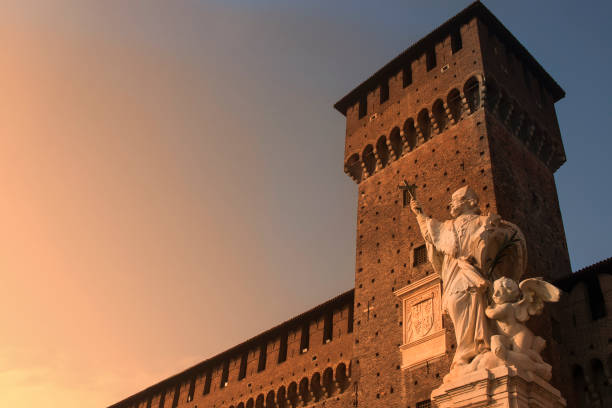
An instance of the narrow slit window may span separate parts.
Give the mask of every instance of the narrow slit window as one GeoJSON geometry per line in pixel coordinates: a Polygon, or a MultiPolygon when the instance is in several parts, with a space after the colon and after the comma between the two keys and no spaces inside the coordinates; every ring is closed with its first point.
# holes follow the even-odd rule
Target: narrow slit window
{"type": "Polygon", "coordinates": [[[158,408],[164,408],[165,402],[165,391],[162,391],[159,402],[158,408]]]}
{"type": "Polygon", "coordinates": [[[323,343],[325,344],[331,342],[333,338],[333,311],[329,311],[325,316],[324,321],[324,328],[323,343]]]}
{"type": "Polygon", "coordinates": [[[427,250],[425,244],[414,249],[414,255],[413,266],[416,266],[427,263],[427,250]]]}
{"type": "Polygon", "coordinates": [[[226,360],[223,365],[221,379],[220,384],[220,388],[224,388],[228,383],[229,375],[229,360],[226,360]]]}
{"type": "Polygon", "coordinates": [[[435,47],[433,46],[427,51],[426,56],[426,63],[427,71],[429,71],[433,69],[437,64],[436,60],[435,47]]]}
{"type": "Polygon", "coordinates": [[[279,364],[287,360],[287,355],[288,334],[287,332],[286,332],[281,335],[279,353],[278,358],[278,362],[279,364]]]}
{"type": "Polygon", "coordinates": [[[309,345],[309,324],[307,323],[302,326],[301,332],[300,349],[300,353],[305,353],[308,351],[309,345]]]}
{"type": "Polygon", "coordinates": [[[147,402],[146,408],[151,408],[152,406],[152,397],[153,399],[152,395],[151,398],[150,396],[147,402]]]}
{"type": "Polygon", "coordinates": [[[362,118],[367,115],[367,95],[363,97],[362,97],[359,102],[359,118],[362,118]]]}
{"type": "Polygon", "coordinates": [[[210,392],[211,385],[212,379],[212,369],[211,369],[207,372],[206,376],[203,393],[203,395],[209,394],[210,392]]]}
{"type": "Polygon", "coordinates": [[[238,380],[242,380],[246,377],[248,358],[248,352],[246,352],[242,355],[241,359],[238,380]]]}
{"type": "Polygon", "coordinates": [[[194,397],[195,387],[196,378],[195,377],[191,380],[190,384],[187,398],[187,402],[191,402],[192,401],[194,397]]]}
{"type": "Polygon", "coordinates": [[[411,66],[410,64],[403,68],[402,76],[403,78],[403,86],[404,88],[412,84],[412,71],[411,66]]]}
{"type": "Polygon", "coordinates": [[[382,104],[388,100],[389,98],[389,88],[388,79],[381,84],[380,89],[380,104],[382,104]]]}
{"type": "Polygon", "coordinates": [[[267,343],[265,343],[261,345],[259,352],[258,368],[257,371],[260,372],[264,370],[265,370],[266,366],[267,356],[267,343]]]}
{"type": "Polygon", "coordinates": [[[180,383],[176,385],[173,398],[172,407],[172,408],[176,408],[178,406],[180,393],[180,383]]]}
{"type": "Polygon", "coordinates": [[[452,52],[453,54],[457,52],[462,49],[462,40],[459,28],[458,28],[451,33],[451,46],[452,52]]]}

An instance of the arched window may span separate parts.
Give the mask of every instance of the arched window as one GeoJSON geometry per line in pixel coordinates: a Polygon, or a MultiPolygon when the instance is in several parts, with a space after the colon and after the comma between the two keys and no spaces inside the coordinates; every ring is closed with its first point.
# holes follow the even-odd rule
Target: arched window
{"type": "Polygon", "coordinates": [[[298,397],[298,390],[297,383],[293,382],[291,382],[287,390],[287,399],[291,405],[293,407],[297,407],[299,398],[298,397]]]}
{"type": "Polygon", "coordinates": [[[464,87],[463,92],[467,100],[468,106],[471,113],[475,112],[480,106],[480,86],[478,81],[475,77],[471,77],[465,84],[464,87]]]}
{"type": "Polygon", "coordinates": [[[330,366],[324,370],[323,377],[323,387],[328,397],[332,397],[335,393],[336,389],[333,370],[330,366]]]}
{"type": "Polygon", "coordinates": [[[268,408],[276,408],[275,396],[275,392],[272,390],[268,392],[265,399],[265,407],[268,408]]]}
{"type": "Polygon", "coordinates": [[[305,377],[300,381],[299,386],[299,393],[301,400],[304,404],[305,406],[312,399],[311,396],[309,388],[309,383],[308,378],[305,377]]]}
{"type": "Polygon", "coordinates": [[[583,369],[578,365],[574,365],[572,368],[572,380],[576,405],[578,407],[585,407],[589,406],[587,385],[585,379],[583,369]]]}
{"type": "Polygon", "coordinates": [[[362,159],[366,169],[368,175],[372,175],[374,173],[376,166],[376,159],[374,153],[374,151],[372,145],[367,145],[364,150],[362,154],[362,159]]]}
{"type": "Polygon", "coordinates": [[[346,171],[357,183],[361,183],[362,172],[362,168],[361,163],[359,159],[359,154],[355,153],[349,157],[345,166],[346,171]]]}
{"type": "Polygon", "coordinates": [[[447,117],[443,101],[439,99],[435,101],[435,102],[432,108],[432,112],[435,120],[437,124],[439,132],[441,132],[445,130],[447,126],[447,117]]]}
{"type": "Polygon", "coordinates": [[[245,408],[244,404],[245,403],[241,402],[237,405],[237,408],[245,408]]]}
{"type": "Polygon", "coordinates": [[[276,395],[276,399],[278,407],[279,408],[287,408],[286,390],[284,386],[281,386],[278,390],[276,395]]]}
{"type": "Polygon", "coordinates": [[[416,147],[417,143],[417,133],[413,119],[411,117],[405,121],[403,128],[404,134],[407,144],[410,151],[416,147]]]}
{"type": "Polygon", "coordinates": [[[336,371],[336,381],[340,390],[340,392],[343,392],[348,388],[349,382],[346,371],[346,365],[343,363],[341,363],[337,366],[336,371]]]}
{"type": "Polygon", "coordinates": [[[254,402],[253,398],[249,398],[246,404],[246,408],[254,408],[254,402]]]}
{"type": "Polygon", "coordinates": [[[255,408],[264,408],[264,396],[263,394],[259,394],[256,399],[255,406],[255,408]]]}
{"type": "Polygon", "coordinates": [[[463,105],[462,98],[460,92],[456,89],[452,89],[449,93],[447,97],[447,104],[449,108],[451,115],[456,123],[461,119],[461,117],[463,110],[463,105]]]}
{"type": "Polygon", "coordinates": [[[389,161],[389,151],[386,142],[386,138],[383,134],[378,140],[376,144],[376,149],[382,168],[386,167],[389,161]]]}
{"type": "Polygon", "coordinates": [[[324,393],[321,384],[321,377],[319,373],[318,372],[314,374],[313,375],[310,381],[310,389],[314,398],[315,402],[319,401],[323,396],[324,393]]]}
{"type": "Polygon", "coordinates": [[[424,141],[430,140],[431,134],[431,124],[428,109],[422,109],[417,118],[418,127],[421,132],[423,136],[424,141]]]}
{"type": "Polygon", "coordinates": [[[392,130],[389,137],[389,142],[391,146],[391,148],[396,159],[398,159],[401,157],[403,149],[403,144],[399,129],[400,128],[396,127],[392,129],[392,130]]]}

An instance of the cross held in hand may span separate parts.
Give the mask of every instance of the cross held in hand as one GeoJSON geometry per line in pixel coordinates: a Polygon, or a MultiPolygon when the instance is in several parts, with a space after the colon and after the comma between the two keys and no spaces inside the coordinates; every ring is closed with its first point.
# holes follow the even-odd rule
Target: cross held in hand
{"type": "Polygon", "coordinates": [[[398,185],[398,189],[402,191],[403,199],[403,206],[405,207],[409,205],[411,199],[416,199],[416,188],[417,188],[416,184],[409,184],[405,179],[402,186],[402,184],[398,185]]]}

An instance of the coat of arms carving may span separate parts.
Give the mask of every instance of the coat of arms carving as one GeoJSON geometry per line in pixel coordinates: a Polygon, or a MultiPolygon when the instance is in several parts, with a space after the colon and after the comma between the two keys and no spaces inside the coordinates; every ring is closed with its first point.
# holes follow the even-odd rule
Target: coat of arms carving
{"type": "Polygon", "coordinates": [[[402,316],[405,323],[403,337],[403,344],[399,347],[402,354],[402,368],[408,368],[418,366],[442,357],[446,354],[446,339],[445,330],[442,324],[441,307],[441,280],[437,274],[432,274],[394,292],[402,302],[402,316]]]}
{"type": "Polygon", "coordinates": [[[411,321],[412,329],[411,340],[417,340],[427,335],[431,331],[434,321],[433,300],[433,296],[429,298],[421,301],[412,305],[411,310],[411,321]]]}

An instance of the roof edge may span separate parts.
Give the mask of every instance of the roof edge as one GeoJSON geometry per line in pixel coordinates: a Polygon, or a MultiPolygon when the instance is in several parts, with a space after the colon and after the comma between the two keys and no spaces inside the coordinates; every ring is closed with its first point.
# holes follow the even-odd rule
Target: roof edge
{"type": "Polygon", "coordinates": [[[464,24],[474,17],[480,18],[486,25],[491,26],[497,31],[501,39],[509,41],[516,49],[517,54],[522,55],[527,63],[543,81],[552,93],[554,103],[565,97],[565,92],[520,42],[483,3],[476,1],[467,7],[419,40],[393,59],[334,104],[334,108],[345,116],[349,106],[355,103],[361,93],[375,89],[385,78],[396,73],[410,60],[416,59],[425,52],[425,47],[440,40],[448,34],[453,26],[464,24]]]}
{"type": "Polygon", "coordinates": [[[182,380],[185,377],[202,372],[210,366],[218,363],[231,355],[242,351],[253,343],[276,336],[283,328],[289,328],[297,326],[299,322],[314,316],[318,314],[329,307],[347,302],[354,297],[354,288],[353,288],[298,315],[232,347],[180,372],[158,382],[107,407],[110,408],[118,408],[135,400],[151,392],[158,392],[163,385],[174,385],[176,381],[182,380]]]}

